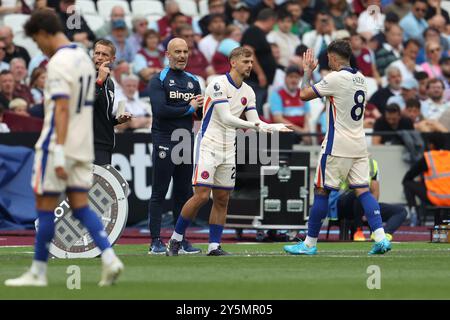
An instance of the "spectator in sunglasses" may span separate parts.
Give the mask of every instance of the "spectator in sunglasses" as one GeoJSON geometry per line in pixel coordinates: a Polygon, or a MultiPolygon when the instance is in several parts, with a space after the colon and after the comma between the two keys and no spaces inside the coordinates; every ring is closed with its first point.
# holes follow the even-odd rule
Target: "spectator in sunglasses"
{"type": "Polygon", "coordinates": [[[427,61],[421,64],[422,69],[427,73],[430,78],[442,78],[442,73],[441,68],[439,64],[442,52],[441,46],[440,46],[439,42],[427,42],[425,46],[427,61]]]}
{"type": "Polygon", "coordinates": [[[404,32],[404,40],[406,41],[412,38],[419,40],[423,45],[423,33],[428,26],[427,22],[424,18],[428,8],[428,3],[424,0],[414,0],[413,6],[411,12],[404,17],[400,20],[400,25],[404,32]]]}

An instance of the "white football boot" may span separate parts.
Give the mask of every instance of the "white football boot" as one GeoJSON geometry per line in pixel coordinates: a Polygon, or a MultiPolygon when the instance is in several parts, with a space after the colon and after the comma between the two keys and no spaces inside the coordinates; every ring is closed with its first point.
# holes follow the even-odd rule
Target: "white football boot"
{"type": "Polygon", "coordinates": [[[98,285],[101,287],[105,286],[109,286],[115,283],[115,282],[121,273],[124,269],[124,265],[123,264],[120,260],[119,258],[115,257],[111,263],[107,264],[103,263],[102,268],[102,273],[101,280],[98,285]]]}
{"type": "Polygon", "coordinates": [[[28,271],[19,277],[14,279],[9,279],[5,281],[5,286],[14,287],[24,287],[28,286],[39,287],[44,287],[48,285],[47,277],[44,275],[37,275],[31,272],[32,271],[28,271]]]}

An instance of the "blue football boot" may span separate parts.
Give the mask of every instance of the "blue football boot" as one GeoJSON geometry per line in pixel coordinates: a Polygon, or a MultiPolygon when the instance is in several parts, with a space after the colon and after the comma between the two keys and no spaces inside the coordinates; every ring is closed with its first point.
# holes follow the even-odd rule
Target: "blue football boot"
{"type": "Polygon", "coordinates": [[[154,239],[153,239],[150,247],[149,254],[154,254],[158,255],[163,254],[166,252],[166,247],[165,245],[160,238],[156,238],[154,239]]]}
{"type": "Polygon", "coordinates": [[[306,246],[305,242],[301,241],[294,245],[286,245],[284,246],[284,250],[289,253],[295,255],[313,255],[317,254],[317,246],[311,247],[306,246]]]}
{"type": "Polygon", "coordinates": [[[184,239],[181,242],[181,247],[178,252],[180,254],[196,254],[201,253],[201,250],[202,249],[193,247],[190,242],[184,239]]]}
{"type": "Polygon", "coordinates": [[[375,243],[372,248],[369,252],[368,254],[370,255],[379,254],[383,254],[391,250],[391,245],[390,241],[386,238],[384,238],[384,239],[380,241],[375,243]]]}

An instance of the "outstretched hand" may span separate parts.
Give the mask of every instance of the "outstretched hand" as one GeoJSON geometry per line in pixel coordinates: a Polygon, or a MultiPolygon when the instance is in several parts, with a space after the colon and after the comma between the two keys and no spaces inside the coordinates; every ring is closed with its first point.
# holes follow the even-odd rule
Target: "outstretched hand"
{"type": "Polygon", "coordinates": [[[318,60],[316,59],[314,55],[314,51],[311,49],[307,49],[307,51],[303,53],[303,69],[306,74],[306,72],[311,73],[316,68],[318,64],[318,60]]]}
{"type": "Polygon", "coordinates": [[[275,124],[270,124],[270,125],[272,129],[272,133],[273,131],[284,132],[293,132],[293,129],[291,129],[292,125],[290,124],[277,123],[275,124]]]}
{"type": "Polygon", "coordinates": [[[278,132],[291,132],[294,130],[290,129],[291,125],[289,124],[277,123],[273,124],[261,123],[256,123],[257,129],[257,130],[261,132],[272,133],[277,131],[278,132]]]}

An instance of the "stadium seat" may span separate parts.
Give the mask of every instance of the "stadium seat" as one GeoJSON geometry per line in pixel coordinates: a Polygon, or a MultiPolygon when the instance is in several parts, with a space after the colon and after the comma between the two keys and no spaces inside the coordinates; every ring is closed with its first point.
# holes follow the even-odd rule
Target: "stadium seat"
{"type": "Polygon", "coordinates": [[[27,50],[30,56],[30,57],[34,57],[36,55],[41,52],[40,50],[34,41],[30,38],[25,35],[23,31],[19,32],[17,32],[14,36],[14,40],[13,40],[15,44],[23,47],[27,50]]]}
{"type": "Polygon", "coordinates": [[[130,31],[132,28],[132,17],[130,15],[126,15],[125,17],[125,21],[127,26],[129,29],[130,31]]]}
{"type": "Polygon", "coordinates": [[[200,16],[203,16],[208,14],[209,12],[208,5],[208,1],[206,0],[200,0],[199,3],[199,10],[200,16]]]}
{"type": "Polygon", "coordinates": [[[101,16],[107,20],[111,19],[110,18],[111,10],[114,6],[120,6],[124,8],[125,12],[126,15],[130,15],[130,11],[129,6],[127,1],[119,0],[99,0],[97,3],[98,12],[101,16]]]}
{"type": "Polygon", "coordinates": [[[163,16],[165,13],[162,3],[160,1],[150,0],[133,0],[131,3],[131,8],[133,15],[159,15],[163,16]]]}
{"type": "Polygon", "coordinates": [[[450,13],[450,1],[446,0],[445,0],[441,2],[441,8],[445,10],[449,13],[450,13]]]}
{"type": "Polygon", "coordinates": [[[267,101],[266,103],[264,103],[262,108],[263,110],[263,115],[264,119],[271,119],[270,105],[267,101]]]}
{"type": "Polygon", "coordinates": [[[157,22],[162,16],[160,15],[147,15],[146,18],[149,23],[149,28],[150,28],[152,24],[157,22]]]}
{"type": "Polygon", "coordinates": [[[368,96],[366,97],[366,101],[368,101],[373,94],[378,90],[378,85],[375,79],[371,77],[366,77],[367,82],[368,96]]]}
{"type": "Polygon", "coordinates": [[[80,10],[83,16],[88,14],[92,15],[96,15],[98,14],[97,11],[95,4],[92,0],[76,0],[76,6],[78,10],[80,10]]]}
{"type": "Polygon", "coordinates": [[[195,1],[191,0],[184,0],[178,2],[180,9],[181,12],[186,15],[193,17],[195,17],[199,15],[195,1]]]}
{"type": "Polygon", "coordinates": [[[8,14],[4,16],[3,24],[8,26],[12,28],[13,34],[15,34],[19,32],[23,32],[23,26],[29,17],[29,15],[21,14],[8,14]]]}
{"type": "Polygon", "coordinates": [[[202,94],[204,94],[204,93],[206,89],[206,82],[204,78],[198,75],[195,75],[197,78],[199,82],[202,94]]]}
{"type": "Polygon", "coordinates": [[[6,123],[12,132],[41,132],[43,124],[43,120],[38,118],[32,117],[27,117],[10,112],[5,112],[4,115],[3,122],[6,123]]]}
{"type": "Polygon", "coordinates": [[[104,25],[105,21],[103,17],[98,15],[85,14],[83,17],[86,21],[86,22],[92,31],[95,32],[101,28],[104,25]]]}

